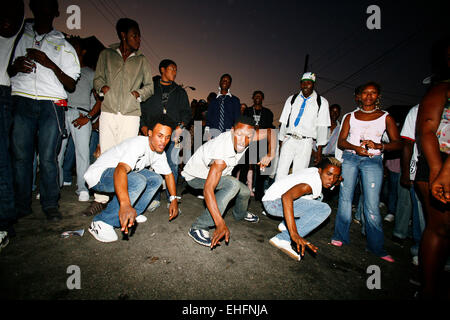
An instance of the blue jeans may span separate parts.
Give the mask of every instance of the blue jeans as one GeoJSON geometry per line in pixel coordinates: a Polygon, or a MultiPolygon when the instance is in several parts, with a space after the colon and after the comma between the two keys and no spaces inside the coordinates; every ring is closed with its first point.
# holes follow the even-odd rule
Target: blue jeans
{"type": "Polygon", "coordinates": [[[382,220],[379,210],[380,193],[383,180],[383,165],[381,156],[375,156],[371,158],[361,156],[345,151],[343,154],[342,173],[343,181],[340,187],[339,204],[335,224],[335,229],[331,240],[336,240],[345,243],[349,243],[349,229],[351,221],[351,208],[355,186],[358,174],[360,175],[364,198],[364,208],[363,212],[365,223],[365,227],[367,238],[367,249],[379,257],[387,255],[384,249],[384,234],[382,228],[382,220]]]}
{"type": "MultiPolygon", "coordinates": [[[[161,175],[145,169],[137,172],[133,171],[127,174],[128,184],[128,192],[131,205],[136,211],[137,215],[142,214],[145,210],[156,192],[162,183],[162,179],[161,175]]],[[[94,217],[93,221],[102,221],[114,227],[120,227],[119,215],[118,215],[120,206],[116,194],[108,204],[106,208],[99,214],[94,217]]],[[[114,174],[115,168],[108,168],[103,173],[99,182],[93,187],[94,191],[105,193],[115,193],[114,182],[114,174]]]]}
{"type": "Polygon", "coordinates": [[[89,145],[90,163],[94,163],[96,159],[93,154],[96,150],[97,146],[99,143],[99,132],[96,130],[92,130],[89,145]]]}
{"type": "MultiPolygon", "coordinates": [[[[248,203],[250,198],[250,192],[247,186],[242,183],[234,177],[230,176],[222,176],[216,188],[215,196],[218,208],[222,216],[223,216],[230,201],[236,197],[233,209],[233,215],[236,220],[242,220],[247,214],[248,203]]],[[[207,230],[215,225],[214,221],[208,209],[206,208],[202,215],[192,224],[192,228],[197,229],[207,230]]],[[[205,179],[196,178],[189,181],[187,181],[188,185],[195,189],[203,189],[206,182],[205,179]]]]}
{"type": "MultiPolygon", "coordinates": [[[[294,210],[294,216],[298,234],[302,237],[306,236],[315,229],[327,219],[331,213],[331,209],[329,205],[320,201],[316,200],[298,198],[293,202],[294,210]]],[[[281,199],[270,201],[263,201],[264,207],[271,216],[284,217],[283,205],[281,199]]],[[[291,241],[290,232],[286,230],[275,236],[281,240],[291,241]]]]}
{"type": "Polygon", "coordinates": [[[388,171],[389,176],[388,179],[388,193],[387,200],[388,214],[395,214],[397,206],[398,196],[398,191],[400,180],[400,173],[393,172],[389,170],[388,171]]]}
{"type": "Polygon", "coordinates": [[[12,136],[12,147],[14,158],[14,176],[15,180],[16,208],[19,215],[27,214],[31,211],[33,170],[33,163],[34,153],[36,149],[35,141],[37,141],[37,147],[39,154],[40,184],[40,201],[43,211],[53,208],[58,208],[58,202],[60,193],[57,158],[61,143],[61,132],[65,129],[64,122],[64,110],[49,100],[36,100],[13,95],[14,117],[14,122],[12,136]]]}
{"type": "Polygon", "coordinates": [[[422,234],[425,227],[425,220],[421,203],[415,191],[414,186],[412,186],[408,189],[400,185],[398,189],[398,204],[395,216],[395,226],[393,231],[393,235],[399,238],[403,239],[407,238],[410,232],[409,225],[410,220],[412,219],[412,235],[414,242],[414,244],[411,249],[411,253],[413,256],[418,255],[418,250],[422,234]]]}
{"type": "MultiPolygon", "coordinates": [[[[66,150],[64,154],[63,169],[63,181],[66,182],[72,182],[72,170],[75,165],[75,147],[72,136],[69,136],[67,139],[66,146],[66,150]]],[[[63,138],[63,142],[64,144],[64,140],[63,138]]]]}
{"type": "MultiPolygon", "coordinates": [[[[177,185],[178,177],[179,155],[181,148],[175,148],[175,142],[171,141],[168,145],[166,152],[167,160],[170,168],[174,176],[175,182],[177,185]]],[[[160,201],[161,197],[161,195],[160,191],[158,191],[155,196],[155,200],[156,200],[160,201]]],[[[167,198],[170,198],[170,194],[167,187],[166,188],[166,192],[167,198]]]]}
{"type": "Polygon", "coordinates": [[[0,86],[0,231],[7,231],[17,217],[14,205],[13,176],[9,145],[10,131],[12,123],[11,102],[11,91],[10,87],[0,86]]]}

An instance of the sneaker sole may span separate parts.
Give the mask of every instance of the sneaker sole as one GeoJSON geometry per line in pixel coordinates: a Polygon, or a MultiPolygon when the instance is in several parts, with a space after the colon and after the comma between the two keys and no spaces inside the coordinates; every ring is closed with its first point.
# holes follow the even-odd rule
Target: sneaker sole
{"type": "Polygon", "coordinates": [[[301,259],[300,255],[295,255],[291,252],[287,250],[284,248],[278,246],[271,240],[269,240],[269,243],[276,248],[280,250],[286,254],[291,258],[297,261],[300,261],[301,259]]]}
{"type": "Polygon", "coordinates": [[[283,228],[280,228],[280,223],[277,227],[277,230],[280,232],[287,231],[286,227],[285,229],[283,225],[283,228]]]}
{"type": "Polygon", "coordinates": [[[198,240],[194,238],[195,237],[191,235],[189,231],[188,233],[189,237],[190,237],[197,243],[204,246],[209,247],[211,246],[211,243],[207,244],[204,243],[199,241],[198,240]]]}
{"type": "Polygon", "coordinates": [[[119,239],[111,240],[106,240],[98,237],[97,233],[93,232],[89,226],[88,230],[95,239],[101,242],[105,243],[114,242],[118,240],[119,239]]]}
{"type": "Polygon", "coordinates": [[[1,253],[2,249],[6,247],[9,243],[9,238],[6,238],[6,240],[0,244],[0,251],[1,253]]]}

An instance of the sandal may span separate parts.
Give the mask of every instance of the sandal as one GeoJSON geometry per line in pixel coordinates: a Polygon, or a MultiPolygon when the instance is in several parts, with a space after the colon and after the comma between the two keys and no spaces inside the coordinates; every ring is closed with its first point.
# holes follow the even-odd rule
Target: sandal
{"type": "Polygon", "coordinates": [[[331,240],[331,243],[330,244],[337,247],[340,247],[344,244],[340,241],[336,240],[331,240]]]}
{"type": "Polygon", "coordinates": [[[382,259],[388,262],[391,262],[392,263],[396,261],[389,255],[385,255],[387,256],[379,257],[382,259]]]}

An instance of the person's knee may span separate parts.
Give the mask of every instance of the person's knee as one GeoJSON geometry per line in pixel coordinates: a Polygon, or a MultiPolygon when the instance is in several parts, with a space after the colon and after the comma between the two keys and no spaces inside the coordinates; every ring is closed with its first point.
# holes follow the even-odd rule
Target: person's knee
{"type": "Polygon", "coordinates": [[[227,177],[222,177],[224,185],[223,188],[224,189],[230,194],[231,194],[234,196],[240,191],[241,187],[241,182],[237,179],[233,177],[229,176],[225,176],[227,177]]]}
{"type": "Polygon", "coordinates": [[[322,221],[328,218],[331,213],[331,208],[327,203],[321,202],[318,201],[318,202],[320,209],[318,212],[318,214],[320,217],[322,221]]]}

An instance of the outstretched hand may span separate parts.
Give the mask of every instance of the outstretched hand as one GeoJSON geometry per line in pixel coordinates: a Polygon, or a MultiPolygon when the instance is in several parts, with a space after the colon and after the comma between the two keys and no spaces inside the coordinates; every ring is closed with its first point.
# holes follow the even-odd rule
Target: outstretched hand
{"type": "Polygon", "coordinates": [[[437,177],[436,177],[430,185],[431,192],[434,198],[435,198],[439,201],[445,204],[450,203],[450,173],[446,172],[443,171],[445,170],[441,170],[437,177]]]}
{"type": "Polygon", "coordinates": [[[220,243],[221,239],[225,237],[225,242],[228,244],[230,236],[230,232],[228,228],[224,223],[223,225],[217,226],[215,231],[211,240],[211,249],[213,249],[216,245],[220,245],[220,243]]]}
{"type": "Polygon", "coordinates": [[[294,235],[292,236],[291,237],[292,241],[295,242],[297,248],[297,252],[301,254],[301,256],[304,256],[305,250],[306,246],[307,247],[313,251],[315,253],[317,253],[318,249],[318,248],[303,238],[298,235],[294,235]]]}
{"type": "Polygon", "coordinates": [[[121,231],[125,233],[126,234],[128,234],[128,229],[129,229],[134,225],[136,217],[137,217],[136,211],[132,206],[128,205],[123,205],[125,206],[120,206],[119,211],[119,218],[121,227],[121,231]]]}

